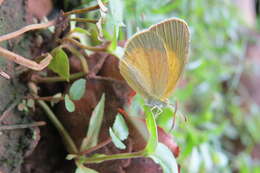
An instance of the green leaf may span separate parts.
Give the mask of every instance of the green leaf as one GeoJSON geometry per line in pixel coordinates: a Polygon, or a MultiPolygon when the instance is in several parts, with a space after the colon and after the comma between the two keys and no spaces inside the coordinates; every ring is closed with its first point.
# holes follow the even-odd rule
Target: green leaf
{"type": "Polygon", "coordinates": [[[110,49],[108,50],[109,52],[110,53],[118,58],[118,59],[122,59],[124,54],[124,48],[123,48],[119,46],[118,45],[115,49],[115,50],[110,49]]]}
{"type": "Polygon", "coordinates": [[[121,143],[121,139],[120,141],[119,136],[118,138],[114,132],[113,132],[112,128],[109,128],[109,133],[111,137],[112,141],[117,148],[121,149],[125,149],[126,147],[122,141],[121,143]]]}
{"type": "Polygon", "coordinates": [[[69,97],[66,93],[65,98],[65,105],[66,109],[70,112],[74,112],[75,110],[75,105],[74,104],[70,99],[69,97]]]}
{"type": "Polygon", "coordinates": [[[83,140],[81,146],[81,151],[85,150],[96,145],[97,145],[98,141],[99,132],[100,130],[103,118],[105,103],[105,96],[103,93],[102,96],[99,102],[92,113],[88,128],[87,135],[83,140]]]}
{"type": "Polygon", "coordinates": [[[73,30],[73,32],[77,32],[82,34],[91,35],[88,31],[84,29],[79,27],[75,27],[73,30]]]}
{"type": "Polygon", "coordinates": [[[109,40],[111,40],[111,43],[108,48],[109,52],[113,52],[117,47],[117,42],[119,35],[120,27],[125,26],[123,22],[123,13],[124,5],[122,0],[110,0],[109,3],[109,8],[110,12],[107,17],[106,28],[104,31],[104,36],[109,40]],[[114,36],[111,36],[112,35],[114,36]]]}
{"type": "Polygon", "coordinates": [[[98,172],[92,169],[86,167],[81,164],[79,165],[78,166],[75,172],[76,173],[98,173],[98,172]]]}
{"type": "Polygon", "coordinates": [[[69,60],[67,54],[59,47],[58,47],[53,50],[52,49],[51,55],[54,57],[48,66],[49,70],[50,69],[54,72],[58,74],[59,76],[64,77],[68,82],[69,80],[70,73],[69,64],[69,60]]]}
{"type": "Polygon", "coordinates": [[[74,154],[69,154],[66,156],[66,160],[72,160],[78,157],[78,155],[74,154]]]}
{"type": "Polygon", "coordinates": [[[157,147],[156,148],[154,153],[149,156],[151,158],[162,167],[163,171],[163,173],[178,173],[178,166],[175,158],[171,151],[168,147],[161,143],[158,143],[157,147]]]}
{"type": "Polygon", "coordinates": [[[175,2],[168,3],[163,6],[152,9],[152,12],[156,14],[161,14],[168,13],[173,11],[180,5],[181,1],[173,1],[175,2]]]}
{"type": "Polygon", "coordinates": [[[72,85],[69,90],[69,94],[71,99],[74,100],[80,100],[84,95],[86,87],[86,80],[84,79],[79,79],[75,81],[74,81],[72,85]]]}
{"type": "Polygon", "coordinates": [[[109,3],[110,10],[111,14],[112,21],[115,27],[115,32],[116,38],[118,38],[119,28],[119,27],[124,26],[125,26],[123,22],[123,13],[124,5],[122,0],[110,0],[109,3]]]}
{"type": "Polygon", "coordinates": [[[92,155],[87,157],[85,156],[81,156],[77,158],[78,162],[83,163],[81,164],[89,163],[89,161],[91,161],[95,160],[95,163],[102,163],[104,160],[101,159],[105,157],[111,157],[108,155],[95,153],[95,154],[92,155]]]}
{"type": "Polygon", "coordinates": [[[117,29],[114,25],[114,29],[112,41],[109,46],[108,48],[109,52],[114,52],[116,50],[117,46],[117,29]]]}
{"type": "Polygon", "coordinates": [[[172,127],[174,115],[174,110],[171,109],[173,108],[167,107],[165,108],[163,108],[163,112],[160,114],[161,115],[157,117],[156,120],[157,125],[163,128],[167,131],[169,131],[172,127]]]}
{"type": "Polygon", "coordinates": [[[117,114],[114,124],[113,123],[113,128],[111,128],[109,129],[109,133],[112,139],[112,141],[115,145],[117,148],[121,149],[125,149],[126,147],[123,142],[120,141],[126,140],[129,134],[128,128],[126,123],[123,117],[121,116],[123,115],[117,114]]]}
{"type": "Polygon", "coordinates": [[[158,143],[158,139],[157,128],[155,120],[154,115],[152,112],[150,107],[146,106],[144,106],[144,109],[146,117],[146,122],[147,128],[150,134],[150,136],[146,146],[145,151],[149,154],[153,153],[154,152],[156,148],[158,143]]]}
{"type": "Polygon", "coordinates": [[[123,117],[121,116],[123,115],[117,114],[115,121],[113,125],[113,131],[118,138],[122,141],[126,139],[127,139],[127,138],[129,134],[128,128],[126,123],[123,117]]]}

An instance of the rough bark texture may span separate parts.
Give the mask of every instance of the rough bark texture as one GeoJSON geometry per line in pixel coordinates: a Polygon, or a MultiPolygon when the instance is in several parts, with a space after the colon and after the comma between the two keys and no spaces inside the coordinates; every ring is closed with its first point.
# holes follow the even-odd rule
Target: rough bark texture
{"type": "MultiPolygon", "coordinates": [[[[7,80],[1,77],[0,78],[0,86],[1,90],[0,95],[0,120],[4,113],[7,115],[0,123],[0,125],[7,125],[27,123],[30,122],[31,117],[22,113],[17,111],[15,105],[20,102],[22,97],[26,91],[24,85],[20,83],[15,75],[15,71],[14,69],[16,65],[11,62],[6,61],[3,57],[0,57],[0,68],[9,74],[12,78],[11,80],[7,80]],[[10,112],[6,110],[13,107],[10,112]]],[[[21,129],[17,130],[1,131],[0,138],[0,172],[7,173],[11,172],[16,173],[20,172],[20,167],[24,157],[30,149],[34,142],[32,139],[33,134],[37,134],[39,129],[36,128],[32,129],[21,129]]],[[[26,2],[23,0],[6,0],[1,3],[0,9],[0,35],[2,35],[16,30],[26,25],[25,15],[26,11],[26,2]]],[[[0,43],[0,46],[7,48],[25,56],[30,57],[29,44],[28,40],[23,39],[21,37],[11,40],[13,41],[7,41],[0,43]]]]}

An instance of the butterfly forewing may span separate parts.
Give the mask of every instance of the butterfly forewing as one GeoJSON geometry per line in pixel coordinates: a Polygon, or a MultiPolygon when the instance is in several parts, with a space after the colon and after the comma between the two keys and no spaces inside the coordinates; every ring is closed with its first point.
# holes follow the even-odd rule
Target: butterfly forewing
{"type": "Polygon", "coordinates": [[[119,65],[120,71],[122,75],[127,82],[130,86],[133,89],[138,93],[139,93],[145,97],[145,98],[149,98],[149,93],[147,92],[148,90],[147,86],[149,85],[142,74],[140,72],[138,69],[129,63],[128,63],[125,61],[121,60],[119,65]]]}
{"type": "Polygon", "coordinates": [[[121,73],[127,81],[130,86],[135,90],[139,91],[139,93],[149,98],[160,99],[163,94],[168,82],[168,71],[169,71],[168,67],[167,50],[163,41],[156,33],[147,30],[137,34],[130,39],[126,45],[125,54],[123,58],[120,63],[120,71],[121,73]],[[134,75],[138,72],[142,76],[142,80],[138,79],[140,78],[134,75]],[[128,73],[135,74],[130,76],[128,73]],[[133,66],[135,68],[129,68],[133,66]]]}
{"type": "Polygon", "coordinates": [[[163,97],[167,98],[172,92],[176,86],[177,83],[184,69],[184,67],[188,57],[189,45],[189,30],[187,24],[182,20],[176,18],[172,18],[155,25],[154,25],[149,29],[152,31],[156,33],[163,39],[165,44],[167,48],[168,57],[168,61],[169,71],[167,87],[166,87],[164,92],[163,97]]]}

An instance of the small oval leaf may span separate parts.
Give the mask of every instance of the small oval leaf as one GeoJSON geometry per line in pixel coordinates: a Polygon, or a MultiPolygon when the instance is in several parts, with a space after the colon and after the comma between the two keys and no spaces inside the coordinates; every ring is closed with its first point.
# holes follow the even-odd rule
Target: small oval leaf
{"type": "Polygon", "coordinates": [[[117,114],[115,121],[113,125],[113,130],[116,136],[122,141],[126,139],[127,139],[127,138],[129,134],[128,128],[126,123],[123,117],[121,116],[123,115],[117,114]]]}
{"type": "Polygon", "coordinates": [[[83,96],[85,92],[86,86],[86,80],[84,79],[79,79],[75,81],[74,81],[71,87],[70,86],[69,94],[71,99],[74,100],[80,100],[83,96]]]}
{"type": "Polygon", "coordinates": [[[65,98],[65,105],[66,109],[70,112],[74,112],[75,110],[75,105],[74,104],[70,99],[69,97],[66,93],[65,98]]]}
{"type": "Polygon", "coordinates": [[[121,141],[115,134],[112,129],[113,128],[109,128],[109,133],[112,140],[112,141],[117,148],[120,149],[125,149],[126,147],[122,141],[121,143],[121,141]]]}

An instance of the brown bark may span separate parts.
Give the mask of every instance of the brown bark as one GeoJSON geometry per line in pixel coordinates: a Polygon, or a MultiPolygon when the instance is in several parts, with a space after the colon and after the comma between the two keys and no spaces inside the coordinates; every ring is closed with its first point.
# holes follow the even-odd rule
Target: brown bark
{"type": "MultiPolygon", "coordinates": [[[[7,80],[1,77],[0,78],[0,84],[1,88],[0,95],[0,120],[1,118],[0,126],[4,124],[5,125],[21,124],[31,122],[31,118],[24,113],[17,111],[17,104],[22,101],[22,97],[26,91],[25,85],[18,81],[16,74],[14,69],[16,65],[11,62],[6,61],[3,57],[0,57],[0,68],[6,72],[11,76],[11,80],[7,80]],[[4,115],[6,117],[1,117],[4,115]]],[[[0,140],[0,172],[7,173],[11,172],[16,173],[20,172],[21,163],[26,154],[34,147],[37,142],[37,138],[33,141],[33,135],[37,135],[39,132],[39,128],[32,128],[30,129],[22,129],[1,131],[0,140]]],[[[2,35],[16,30],[26,25],[26,1],[22,0],[4,0],[0,5],[0,35],[2,35]]],[[[0,43],[0,46],[2,46],[23,55],[30,57],[29,40],[23,39],[23,37],[19,37],[10,41],[7,41],[0,43]]]]}

